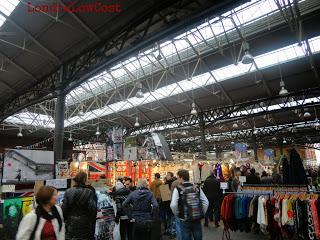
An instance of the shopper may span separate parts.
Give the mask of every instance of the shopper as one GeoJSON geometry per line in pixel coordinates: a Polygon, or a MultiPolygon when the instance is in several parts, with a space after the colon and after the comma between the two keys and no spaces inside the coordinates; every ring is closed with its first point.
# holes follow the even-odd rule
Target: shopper
{"type": "Polygon", "coordinates": [[[125,187],[121,182],[117,182],[115,188],[115,192],[113,196],[116,204],[116,214],[115,221],[118,225],[120,222],[120,232],[121,240],[126,240],[127,237],[129,239],[127,240],[131,240],[132,232],[131,226],[132,226],[131,222],[130,222],[128,217],[125,213],[122,206],[123,203],[127,198],[130,193],[131,192],[129,188],[125,188],[125,187]]]}
{"type": "Polygon", "coordinates": [[[273,180],[271,176],[268,175],[266,171],[263,171],[261,177],[261,184],[273,184],[273,180]]]}
{"type": "Polygon", "coordinates": [[[157,219],[158,208],[158,204],[156,200],[151,191],[148,190],[147,185],[147,181],[144,179],[138,179],[137,190],[131,192],[127,198],[123,203],[123,207],[130,220],[133,224],[132,229],[132,234],[133,240],[148,240],[152,239],[152,234],[153,224],[157,219]]]}
{"type": "Polygon", "coordinates": [[[235,173],[235,175],[231,182],[231,191],[233,192],[237,192],[238,190],[238,188],[240,184],[240,179],[241,173],[240,168],[236,168],[235,173]]]}
{"type": "MultiPolygon", "coordinates": [[[[175,219],[175,218],[170,207],[170,201],[166,201],[161,203],[161,209],[163,210],[164,214],[165,229],[165,233],[164,234],[169,236],[174,237],[176,236],[175,219]]],[[[172,172],[168,172],[165,179],[166,179],[165,184],[166,185],[168,185],[170,191],[173,182],[176,180],[173,173],[172,172]]]]}
{"type": "Polygon", "coordinates": [[[246,184],[260,184],[260,179],[257,175],[256,177],[256,172],[254,168],[252,168],[251,170],[250,168],[250,173],[247,177],[246,175],[246,184]]]}
{"type": "Polygon", "coordinates": [[[179,170],[177,174],[180,181],[181,181],[182,187],[177,187],[174,189],[170,206],[174,214],[180,218],[181,236],[183,240],[202,240],[202,231],[201,220],[207,210],[208,206],[208,200],[202,190],[193,184],[189,180],[189,174],[188,170],[179,170]]]}
{"type": "Polygon", "coordinates": [[[214,209],[214,216],[215,226],[219,228],[220,216],[220,210],[222,199],[222,191],[220,188],[220,181],[216,179],[216,175],[215,177],[213,170],[205,181],[203,186],[203,190],[209,202],[209,205],[206,213],[205,214],[205,221],[204,226],[208,227],[209,217],[212,213],[214,209]]]}
{"type": "Polygon", "coordinates": [[[136,187],[134,186],[132,178],[128,177],[127,180],[126,179],[124,186],[125,184],[125,187],[130,189],[130,191],[132,191],[136,190],[136,187]]]}
{"type": "MultiPolygon", "coordinates": [[[[175,220],[176,237],[176,240],[183,240],[182,237],[181,233],[181,229],[180,224],[181,226],[180,219],[178,216],[174,216],[175,220]]],[[[176,178],[176,180],[172,183],[171,187],[170,191],[171,189],[171,197],[173,194],[173,192],[176,187],[182,188],[183,187],[180,180],[176,178]]]]}
{"type": "Polygon", "coordinates": [[[95,221],[96,223],[97,205],[96,198],[95,194],[92,189],[86,186],[87,174],[83,172],[79,172],[74,178],[75,186],[67,190],[65,193],[62,207],[64,216],[66,223],[66,240],[94,240],[95,221]]]}
{"type": "Polygon", "coordinates": [[[36,195],[36,201],[37,205],[36,209],[27,214],[22,220],[19,226],[18,232],[16,236],[16,240],[40,240],[44,239],[49,240],[65,240],[65,228],[62,211],[60,207],[56,206],[57,200],[57,192],[55,188],[48,186],[42,186],[38,191],[36,195]]]}
{"type": "Polygon", "coordinates": [[[161,200],[160,188],[159,187],[164,184],[163,183],[160,179],[160,175],[159,173],[155,173],[154,178],[155,176],[155,180],[151,182],[150,186],[150,190],[154,195],[154,196],[159,203],[161,200]]]}

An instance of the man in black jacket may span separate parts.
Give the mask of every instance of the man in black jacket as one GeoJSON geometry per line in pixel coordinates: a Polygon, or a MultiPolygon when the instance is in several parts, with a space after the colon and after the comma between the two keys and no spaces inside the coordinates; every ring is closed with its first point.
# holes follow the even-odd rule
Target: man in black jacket
{"type": "Polygon", "coordinates": [[[208,228],[208,224],[209,216],[212,215],[212,211],[214,211],[215,222],[215,226],[218,227],[219,226],[220,216],[220,211],[222,196],[222,192],[220,188],[220,183],[216,178],[213,172],[213,170],[208,178],[207,176],[207,178],[204,183],[203,190],[209,202],[208,210],[207,211],[205,215],[205,221],[204,225],[208,228]]]}

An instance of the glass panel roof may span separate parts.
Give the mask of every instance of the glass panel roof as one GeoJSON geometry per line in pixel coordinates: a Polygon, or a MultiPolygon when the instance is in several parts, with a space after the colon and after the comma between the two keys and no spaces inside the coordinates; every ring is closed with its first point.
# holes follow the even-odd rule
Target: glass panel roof
{"type": "MultiPolygon", "coordinates": [[[[215,81],[211,76],[209,72],[196,76],[190,81],[186,79],[179,82],[175,83],[156,89],[152,94],[157,97],[158,100],[182,93],[182,91],[190,91],[214,83],[215,81]]],[[[272,51],[255,57],[255,60],[259,68],[261,69],[273,66],[277,64],[298,59],[305,56],[303,51],[299,50],[300,46],[294,44],[289,46],[272,51]]],[[[250,65],[245,65],[241,63],[237,65],[232,64],[212,71],[211,72],[217,81],[223,81],[229,79],[251,72],[256,71],[255,67],[250,68],[250,65]]],[[[125,110],[144,104],[156,101],[153,97],[150,97],[150,93],[145,93],[143,98],[135,98],[137,97],[130,98],[126,101],[117,102],[105,107],[113,109],[113,113],[119,112],[125,110]]],[[[82,120],[90,120],[97,117],[95,117],[89,112],[82,118],[76,116],[66,120],[65,126],[70,126],[84,121],[82,120]]],[[[320,45],[320,36],[309,40],[310,44],[316,45],[320,45]]],[[[314,54],[319,53],[316,50],[314,54]]],[[[105,111],[103,116],[107,115],[105,111]]],[[[303,43],[302,47],[304,47],[303,43]]]]}
{"type": "MultiPolygon", "coordinates": [[[[10,15],[16,7],[18,5],[19,1],[20,0],[1,0],[0,3],[0,11],[4,13],[6,16],[10,16],[10,15]]],[[[1,15],[0,16],[0,28],[3,25],[6,19],[6,18],[1,15]]]]}
{"type": "MultiPolygon", "coordinates": [[[[190,44],[200,52],[210,48],[206,45],[217,48],[217,40],[222,45],[226,42],[224,30],[228,33],[235,32],[235,24],[242,28],[259,20],[266,18],[279,11],[277,6],[274,0],[254,0],[225,13],[221,17],[215,17],[176,37],[171,41],[167,41],[151,49],[149,49],[116,65],[109,70],[91,78],[82,85],[90,84],[90,82],[100,79],[99,84],[101,88],[93,87],[91,92],[85,92],[81,86],[71,91],[66,100],[67,105],[76,103],[72,96],[79,95],[78,101],[80,101],[111,90],[116,87],[108,83],[107,79],[111,79],[110,74],[114,77],[118,87],[124,84],[130,83],[137,79],[145,74],[150,74],[162,67],[158,64],[155,56],[161,55],[166,58],[171,63],[178,61],[177,50],[182,59],[196,55],[191,49],[190,44]],[[131,73],[129,75],[126,69],[131,73]],[[143,72],[141,68],[144,68],[143,72]]],[[[165,59],[157,60],[166,66],[165,59]]],[[[229,77],[230,73],[224,73],[223,78],[229,77]]]]}

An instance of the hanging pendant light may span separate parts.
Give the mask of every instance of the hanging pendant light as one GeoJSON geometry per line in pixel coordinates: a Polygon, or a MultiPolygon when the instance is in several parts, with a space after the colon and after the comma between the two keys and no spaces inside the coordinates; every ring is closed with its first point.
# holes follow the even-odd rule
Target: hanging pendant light
{"type": "Polygon", "coordinates": [[[68,141],[71,141],[69,142],[73,141],[72,135],[71,131],[69,135],[68,141]]]}
{"type": "Polygon", "coordinates": [[[306,108],[304,109],[304,113],[303,117],[306,118],[310,118],[311,116],[310,111],[309,113],[308,108],[306,108]]]}
{"type": "Polygon", "coordinates": [[[138,117],[136,117],[136,122],[134,123],[134,127],[139,127],[140,125],[138,117]]]}
{"type": "Polygon", "coordinates": [[[279,95],[282,96],[288,94],[288,90],[285,88],[285,84],[283,80],[280,81],[280,86],[281,88],[279,92],[279,95]]]}
{"type": "Polygon", "coordinates": [[[191,106],[192,106],[192,108],[190,114],[196,116],[197,114],[197,112],[195,102],[193,102],[191,106]]]}
{"type": "Polygon", "coordinates": [[[97,129],[95,135],[99,136],[101,133],[99,130],[99,126],[97,126],[97,129]]]}
{"type": "Polygon", "coordinates": [[[137,90],[136,97],[139,98],[144,98],[144,95],[142,91],[142,85],[139,81],[139,83],[137,83],[137,87],[138,91],[137,90]]]}
{"type": "Polygon", "coordinates": [[[21,126],[19,129],[19,132],[17,133],[17,137],[23,137],[22,130],[21,126]]]}
{"type": "Polygon", "coordinates": [[[78,116],[84,116],[84,112],[83,105],[81,105],[80,110],[78,114],[80,115],[78,116]]]}
{"type": "Polygon", "coordinates": [[[272,141],[276,141],[277,139],[278,138],[274,137],[273,136],[272,141]]]}
{"type": "Polygon", "coordinates": [[[252,64],[254,62],[254,58],[253,57],[250,53],[249,51],[250,47],[249,48],[249,43],[245,42],[244,41],[242,45],[244,52],[244,56],[243,54],[242,61],[240,61],[244,64],[252,64]]]}
{"type": "Polygon", "coordinates": [[[238,124],[236,123],[235,123],[231,126],[234,128],[238,128],[238,124]]]}
{"type": "Polygon", "coordinates": [[[287,142],[285,138],[283,140],[283,144],[287,144],[287,142]]]}
{"type": "Polygon", "coordinates": [[[285,87],[285,82],[283,80],[281,66],[279,62],[278,62],[280,77],[280,88],[281,88],[279,92],[279,95],[282,96],[288,94],[288,91],[285,87]]]}

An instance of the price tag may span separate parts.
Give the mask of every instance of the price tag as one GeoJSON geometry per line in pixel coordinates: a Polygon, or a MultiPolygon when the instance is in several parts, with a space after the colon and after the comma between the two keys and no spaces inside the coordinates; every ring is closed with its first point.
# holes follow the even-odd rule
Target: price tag
{"type": "Polygon", "coordinates": [[[241,183],[245,183],[246,181],[246,176],[241,176],[240,175],[239,180],[241,183]]]}
{"type": "Polygon", "coordinates": [[[228,186],[228,182],[220,182],[220,189],[221,189],[225,190],[229,188],[228,186]]]}
{"type": "Polygon", "coordinates": [[[51,186],[56,188],[57,189],[66,189],[67,187],[67,179],[52,179],[50,180],[46,180],[46,186],[51,186]]]}
{"type": "Polygon", "coordinates": [[[4,193],[15,192],[15,185],[2,185],[2,192],[4,193]]]}

